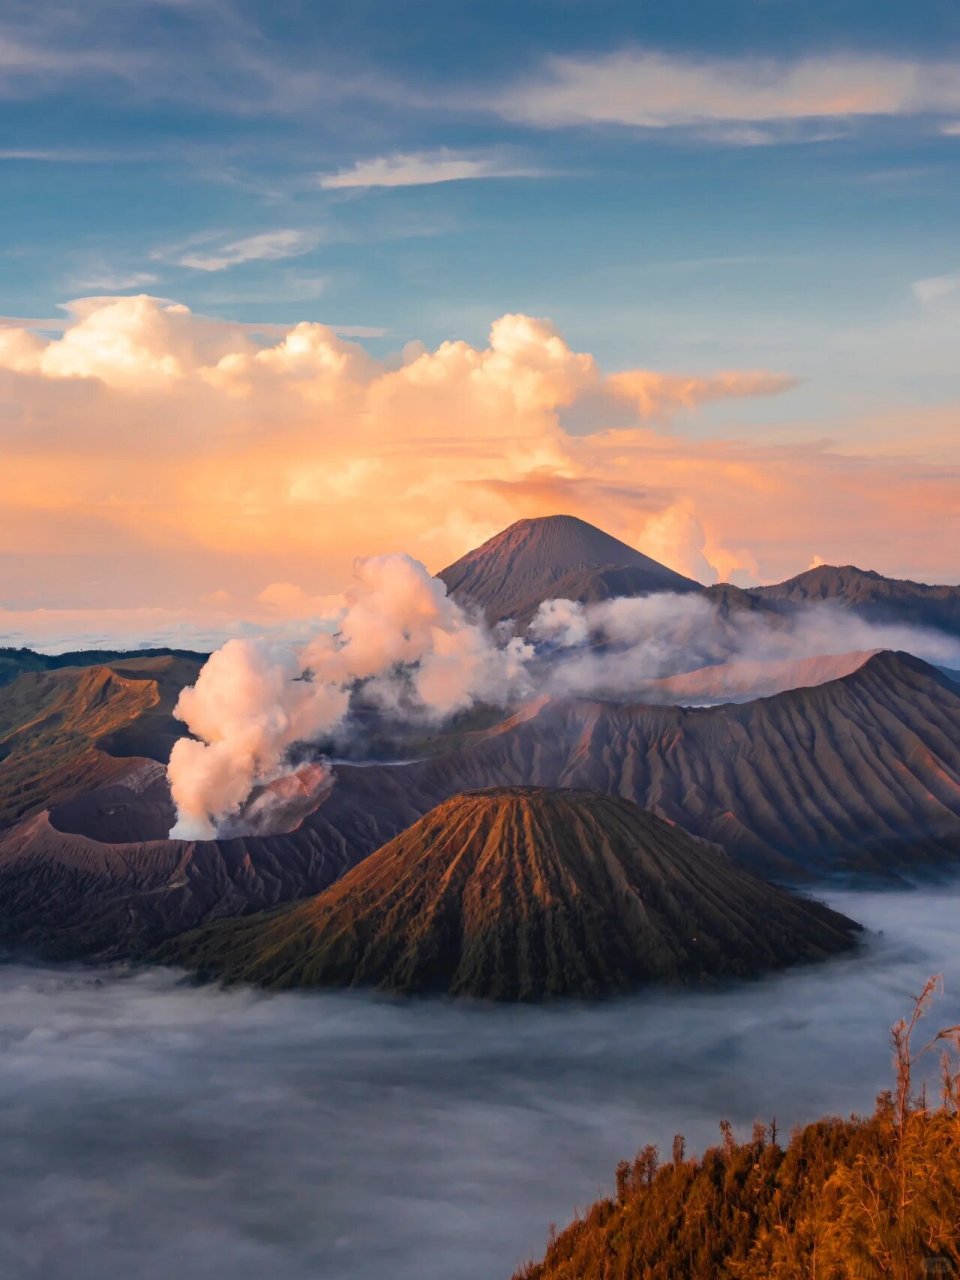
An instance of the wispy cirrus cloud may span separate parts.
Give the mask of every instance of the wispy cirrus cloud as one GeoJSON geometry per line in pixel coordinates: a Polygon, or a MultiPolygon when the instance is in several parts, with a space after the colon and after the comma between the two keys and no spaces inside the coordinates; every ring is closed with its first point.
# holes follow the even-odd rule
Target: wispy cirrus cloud
{"type": "Polygon", "coordinates": [[[437,150],[399,153],[363,160],[335,173],[319,175],[319,186],[323,189],[390,188],[440,184],[454,181],[544,176],[542,170],[512,162],[499,156],[473,154],[441,148],[437,150]]]}
{"type": "Polygon", "coordinates": [[[960,63],[943,59],[914,59],[853,53],[806,57],[790,61],[756,57],[691,57],[635,48],[598,55],[550,57],[536,71],[493,96],[486,104],[507,120],[542,127],[611,124],[648,128],[700,125],[711,122],[785,122],[834,118],[952,113],[960,109],[960,63]]]}
{"type": "Polygon", "coordinates": [[[155,273],[141,270],[121,270],[105,265],[88,268],[79,274],[72,283],[76,289],[84,289],[114,292],[122,292],[133,289],[140,289],[157,284],[158,277],[155,273]]]}
{"type": "Polygon", "coordinates": [[[13,163],[23,162],[30,163],[62,163],[75,164],[98,163],[114,163],[128,158],[123,152],[104,149],[74,148],[33,148],[16,147],[0,149],[0,162],[13,163]]]}
{"type": "Polygon", "coordinates": [[[206,272],[219,272],[235,266],[258,261],[277,261],[306,254],[320,244],[321,234],[315,230],[301,230],[288,228],[265,232],[227,242],[208,249],[192,249],[173,258],[177,265],[191,269],[206,272]]]}
{"type": "Polygon", "coordinates": [[[75,47],[59,46],[50,38],[43,38],[43,32],[22,36],[17,32],[0,28],[0,98],[16,98],[35,95],[57,85],[80,79],[103,78],[134,84],[147,65],[148,60],[132,50],[111,50],[93,42],[75,47]]]}
{"type": "Polygon", "coordinates": [[[352,57],[313,37],[289,43],[275,37],[269,19],[236,0],[134,0],[122,6],[111,0],[87,0],[64,20],[62,0],[7,0],[0,13],[0,99],[32,100],[79,86],[96,96],[135,98],[139,103],[170,101],[239,117],[300,115],[306,109],[352,102],[420,102],[423,94],[396,82],[368,62],[362,52],[352,57]]]}

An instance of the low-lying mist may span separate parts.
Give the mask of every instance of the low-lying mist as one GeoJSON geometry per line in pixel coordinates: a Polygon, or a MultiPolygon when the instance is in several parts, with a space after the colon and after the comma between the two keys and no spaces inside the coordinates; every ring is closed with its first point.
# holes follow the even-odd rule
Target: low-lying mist
{"type": "Polygon", "coordinates": [[[692,1149],[714,1142],[721,1117],[745,1129],[756,1118],[776,1118],[781,1129],[824,1113],[867,1109],[890,1078],[887,1030],[931,972],[945,973],[947,990],[929,1026],[960,1022],[960,886],[932,891],[833,894],[832,903],[875,930],[862,954],[752,983],[706,992],[655,993],[593,1007],[485,1008],[344,994],[264,994],[185,986],[170,971],[112,972],[9,965],[0,969],[0,1096],[6,1136],[0,1178],[0,1246],[4,1280],[97,1280],[128,1275],[144,1280],[378,1280],[505,1280],[520,1260],[541,1252],[551,1220],[560,1224],[611,1186],[616,1161],[651,1140],[668,1150],[674,1132],[684,1131],[692,1149]]]}

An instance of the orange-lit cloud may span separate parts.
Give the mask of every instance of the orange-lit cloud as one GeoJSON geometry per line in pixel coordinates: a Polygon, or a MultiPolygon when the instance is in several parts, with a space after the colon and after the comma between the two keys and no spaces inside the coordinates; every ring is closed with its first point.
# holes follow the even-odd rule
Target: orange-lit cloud
{"type": "Polygon", "coordinates": [[[639,48],[629,48],[603,54],[553,57],[490,103],[505,119],[545,127],[605,123],[650,128],[723,122],[777,122],[926,113],[952,113],[960,108],[960,83],[956,61],[849,53],[809,56],[790,61],[765,57],[692,58],[639,48]]]}
{"type": "Polygon", "coordinates": [[[548,321],[509,314],[494,322],[485,348],[451,340],[431,351],[412,343],[398,358],[382,361],[320,324],[301,324],[262,343],[248,327],[198,316],[178,304],[144,296],[80,300],[62,336],[48,340],[16,325],[0,329],[0,608],[0,629],[29,640],[32,626],[49,633],[64,608],[63,624],[80,628],[82,609],[148,610],[154,636],[166,611],[175,628],[220,623],[228,614],[266,624],[308,615],[349,580],[354,557],[404,549],[437,569],[517,517],[567,511],[593,521],[681,571],[705,579],[769,580],[802,570],[815,554],[903,574],[956,579],[957,455],[944,453],[942,415],[931,427],[938,446],[935,460],[891,452],[889,422],[876,449],[850,454],[823,443],[770,446],[693,438],[681,429],[706,402],[786,392],[792,379],[770,372],[723,371],[682,376],[641,369],[606,375],[591,355],[574,351],[548,321]]]}

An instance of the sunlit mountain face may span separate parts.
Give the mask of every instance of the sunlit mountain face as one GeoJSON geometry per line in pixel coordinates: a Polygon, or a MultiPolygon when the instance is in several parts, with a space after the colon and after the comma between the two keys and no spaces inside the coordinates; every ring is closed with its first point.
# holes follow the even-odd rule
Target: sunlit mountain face
{"type": "Polygon", "coordinates": [[[687,1280],[960,1276],[960,982],[953,925],[960,871],[960,255],[960,12],[946,5],[709,3],[302,0],[8,0],[0,14],[0,1077],[11,1138],[0,1175],[1,1280],[263,1280],[687,1280]]]}

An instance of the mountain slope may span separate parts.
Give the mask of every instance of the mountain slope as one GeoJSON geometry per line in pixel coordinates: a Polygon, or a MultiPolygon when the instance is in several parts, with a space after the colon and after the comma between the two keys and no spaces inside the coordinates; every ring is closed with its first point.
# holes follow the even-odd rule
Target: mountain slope
{"type": "Polygon", "coordinates": [[[126,767],[115,757],[138,756],[165,761],[174,740],[183,733],[183,727],[170,713],[182,686],[195,679],[200,663],[194,659],[173,657],[137,656],[108,665],[85,665],[24,673],[0,689],[0,826],[120,777],[126,767]]]}
{"type": "Polygon", "coordinates": [[[183,659],[201,664],[208,655],[200,652],[162,647],[131,650],[83,650],[54,654],[41,653],[28,648],[0,647],[0,687],[24,673],[54,671],[67,667],[74,667],[111,665],[119,661],[141,662],[148,659],[161,658],[183,659]]]}
{"type": "MultiPolygon", "coordinates": [[[[132,825],[143,822],[165,831],[169,828],[171,808],[163,767],[149,761],[127,761],[121,779],[84,797],[85,824],[110,824],[115,837],[109,841],[55,828],[48,812],[39,812],[0,836],[0,945],[21,948],[52,958],[115,958],[140,954],[169,937],[196,927],[205,920],[268,908],[321,891],[358,860],[353,848],[326,819],[322,805],[307,823],[285,834],[195,842],[134,838],[132,825]]],[[[78,801],[63,806],[69,814],[78,801]]]]}
{"type": "Polygon", "coordinates": [[[690,671],[653,680],[642,689],[645,701],[699,705],[715,702],[742,702],[828,682],[852,673],[864,664],[872,655],[872,651],[854,651],[849,653],[829,654],[803,659],[743,659],[701,667],[690,671]]]}
{"type": "Polygon", "coordinates": [[[622,1160],[616,1172],[616,1198],[600,1199],[558,1234],[553,1229],[544,1259],[518,1269],[513,1280],[775,1280],[802,1276],[852,1280],[867,1276],[956,1276],[960,1261],[960,1125],[955,1062],[946,1064],[951,1090],[939,1105],[907,1101],[901,1128],[889,1093],[881,1094],[872,1117],[826,1117],[796,1130],[781,1148],[775,1127],[756,1122],[751,1140],[737,1144],[727,1123],[721,1122],[722,1145],[708,1149],[699,1159],[688,1157],[682,1135],[674,1139],[672,1157],[661,1162],[656,1146],[644,1146],[633,1161],[622,1160]],[[905,1171],[909,1187],[906,1210],[900,1171],[905,1171]]]}
{"type": "Polygon", "coordinates": [[[371,851],[442,800],[462,790],[505,785],[571,786],[619,794],[724,847],[746,866],[788,879],[853,867],[876,870],[918,868],[960,856],[960,688],[930,666],[908,655],[882,652],[836,680],[737,705],[694,707],[623,704],[581,700],[535,702],[495,728],[474,734],[456,750],[404,766],[338,766],[337,784],[321,812],[355,850],[371,851]]]}
{"type": "Polygon", "coordinates": [[[960,586],[932,585],[888,578],[874,571],[862,570],[854,566],[828,566],[824,565],[807,571],[782,583],[749,589],[749,594],[766,605],[781,609],[801,608],[812,603],[832,602],[850,608],[860,616],[877,623],[899,624],[937,629],[960,635],[960,586]]]}
{"type": "Polygon", "coordinates": [[[338,765],[332,792],[286,834],[194,843],[160,840],[173,814],[160,765],[126,760],[127,774],[0,833],[0,938],[69,954],[130,954],[214,917],[260,909],[318,892],[443,801],[468,789],[523,785],[580,788],[621,796],[726,849],[739,865],[788,881],[842,872],[907,876],[957,864],[960,854],[960,686],[909,655],[883,652],[842,678],[747,703],[700,708],[577,701],[533,703],[494,729],[472,733],[446,753],[402,765],[338,765]]]}
{"type": "Polygon", "coordinates": [[[518,521],[437,574],[455,600],[481,607],[491,623],[514,617],[522,626],[530,621],[542,601],[553,598],[587,600],[664,591],[683,592],[700,589],[699,584],[673,571],[591,525],[572,516],[560,515],[518,521]]]}
{"type": "Polygon", "coordinates": [[[405,992],[442,992],[503,1000],[535,1000],[551,996],[591,997],[645,983],[750,973],[832,953],[851,946],[855,925],[825,907],[780,891],[735,868],[724,855],[622,799],[579,791],[509,788],[460,795],[443,803],[317,897],[274,914],[214,924],[165,948],[162,956],[223,977],[275,986],[307,985],[370,986],[405,992]]]}
{"type": "Polygon", "coordinates": [[[385,841],[441,800],[464,789],[517,784],[578,787],[621,795],[723,847],[745,867],[788,880],[846,870],[909,874],[960,859],[960,689],[933,668],[909,655],[881,652],[838,680],[745,703],[705,707],[626,705],[581,700],[539,703],[445,756],[397,767],[338,768],[338,782],[324,808],[327,819],[357,848],[385,841]]]}

